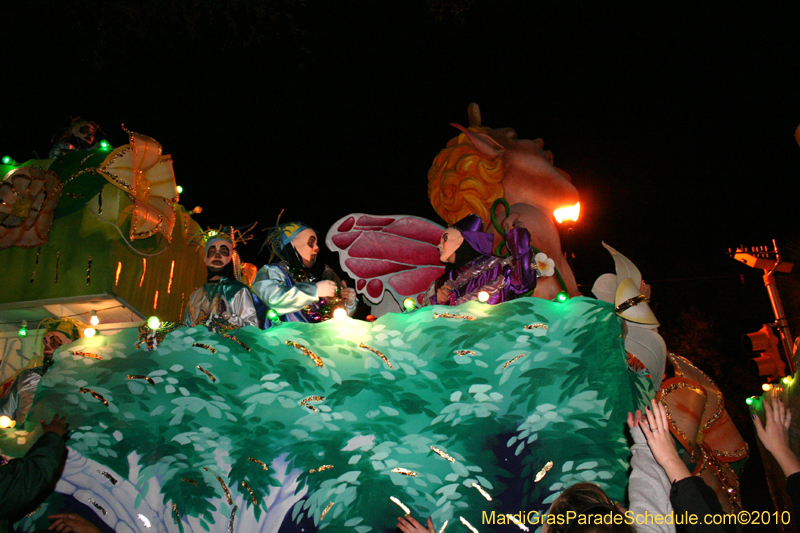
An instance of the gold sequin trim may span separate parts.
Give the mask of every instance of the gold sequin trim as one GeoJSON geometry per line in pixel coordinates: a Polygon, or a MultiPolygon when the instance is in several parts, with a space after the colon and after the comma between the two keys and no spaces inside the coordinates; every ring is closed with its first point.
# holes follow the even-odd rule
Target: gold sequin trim
{"type": "Polygon", "coordinates": [[[189,478],[182,478],[181,481],[184,482],[194,485],[196,488],[198,485],[197,481],[194,480],[189,478]]]}
{"type": "Polygon", "coordinates": [[[474,321],[475,317],[467,315],[460,314],[444,313],[433,313],[433,318],[446,318],[461,319],[465,320],[474,321]]]}
{"type": "Polygon", "coordinates": [[[332,465],[323,465],[317,468],[313,468],[309,470],[309,473],[317,473],[334,468],[334,466],[332,465]]]}
{"type": "Polygon", "coordinates": [[[502,369],[505,369],[513,363],[528,354],[520,354],[512,359],[507,361],[503,364],[502,369]]]}
{"type": "Polygon", "coordinates": [[[545,476],[549,470],[551,470],[554,465],[553,461],[548,461],[544,466],[536,475],[534,481],[534,482],[538,482],[542,480],[545,476]]]}
{"type": "MultiPolygon", "coordinates": [[[[229,505],[232,505],[232,498],[229,490],[226,484],[222,478],[218,475],[212,473],[216,478],[219,483],[223,489],[227,500],[229,505]]],[[[207,467],[203,467],[206,471],[211,472],[207,467]]]]}
{"type": "Polygon", "coordinates": [[[319,409],[313,405],[309,405],[309,402],[317,402],[324,401],[326,397],[320,396],[311,396],[301,400],[300,405],[309,409],[314,412],[319,412],[319,409]]]}
{"type": "Polygon", "coordinates": [[[689,438],[683,430],[675,423],[673,419],[666,401],[666,397],[671,393],[680,388],[686,388],[701,395],[704,400],[703,411],[705,411],[707,404],[707,396],[704,390],[689,383],[684,381],[671,383],[669,386],[662,388],[659,392],[661,395],[660,403],[664,406],[668,420],[670,421],[670,426],[680,435],[684,442],[691,442],[694,440],[689,438]]]}
{"type": "Polygon", "coordinates": [[[397,505],[403,510],[406,515],[410,515],[410,509],[405,505],[397,498],[391,495],[390,500],[393,502],[397,505]]]}
{"type": "Polygon", "coordinates": [[[254,506],[258,506],[258,501],[254,493],[247,483],[244,481],[242,481],[241,484],[249,493],[251,497],[251,500],[254,506]]]}
{"type": "Polygon", "coordinates": [[[533,323],[535,324],[531,324],[524,326],[524,330],[541,329],[548,330],[549,328],[546,324],[542,323],[533,323]]]}
{"type": "Polygon", "coordinates": [[[410,470],[403,468],[397,467],[393,469],[392,468],[391,472],[400,474],[412,477],[417,477],[418,473],[415,471],[410,470]]]}
{"type": "Polygon", "coordinates": [[[205,369],[203,368],[199,365],[197,365],[196,368],[208,376],[212,381],[212,382],[216,382],[216,378],[209,372],[205,369]]]}
{"type": "Polygon", "coordinates": [[[248,457],[248,460],[255,463],[260,465],[264,471],[268,470],[268,468],[266,464],[262,461],[254,458],[252,457],[248,457]]]}
{"type": "Polygon", "coordinates": [[[302,345],[294,341],[288,340],[284,342],[287,346],[291,346],[297,349],[301,350],[301,352],[311,358],[315,363],[319,367],[323,367],[324,364],[321,358],[309,349],[302,345]]]}
{"type": "Polygon", "coordinates": [[[179,523],[180,521],[180,515],[178,511],[177,505],[174,502],[172,508],[176,523],[179,523]]]}
{"type": "Polygon", "coordinates": [[[454,464],[455,460],[455,459],[448,454],[443,450],[440,449],[430,445],[430,449],[436,454],[454,464]]]}
{"type": "Polygon", "coordinates": [[[83,351],[71,351],[72,355],[75,356],[79,356],[86,357],[99,360],[102,360],[102,356],[91,352],[83,351]]]}
{"type": "Polygon", "coordinates": [[[106,515],[107,511],[98,503],[93,499],[88,497],[87,501],[90,503],[104,515],[106,515]]]}
{"type": "Polygon", "coordinates": [[[105,471],[99,470],[96,472],[102,475],[107,479],[115,486],[118,482],[119,481],[115,478],[109,473],[105,471]]]}
{"type": "Polygon", "coordinates": [[[470,486],[478,490],[483,497],[488,501],[492,501],[492,497],[483,488],[477,483],[473,482],[470,486]]]}
{"type": "Polygon", "coordinates": [[[209,351],[213,354],[217,354],[217,349],[213,347],[206,344],[199,343],[195,343],[191,346],[205,349],[209,351]]]}
{"type": "Polygon", "coordinates": [[[326,507],[322,512],[320,516],[320,521],[323,520],[335,503],[332,501],[330,501],[328,505],[326,507]]]}
{"type": "Polygon", "coordinates": [[[153,379],[147,376],[143,375],[128,375],[126,376],[128,380],[139,379],[147,381],[150,385],[155,385],[155,383],[153,379]]]}
{"type": "Polygon", "coordinates": [[[381,358],[388,367],[393,370],[393,365],[389,360],[383,353],[376,349],[363,343],[359,343],[360,348],[368,349],[381,358]]]}
{"type": "Polygon", "coordinates": [[[466,349],[464,350],[458,350],[455,352],[458,356],[471,355],[476,355],[476,352],[472,350],[468,350],[466,349]]]}
{"type": "Polygon", "coordinates": [[[85,393],[89,393],[95,398],[101,402],[106,406],[109,406],[109,402],[100,394],[90,389],[81,387],[79,390],[80,393],[85,394],[85,393]]]}
{"type": "Polygon", "coordinates": [[[464,525],[474,533],[479,533],[479,531],[470,523],[463,517],[459,517],[463,525],[464,525]]]}

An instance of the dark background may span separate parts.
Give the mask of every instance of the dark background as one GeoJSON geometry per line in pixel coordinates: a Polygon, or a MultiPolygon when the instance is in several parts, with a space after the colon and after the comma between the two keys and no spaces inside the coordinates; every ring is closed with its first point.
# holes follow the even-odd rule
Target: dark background
{"type": "MultiPolygon", "coordinates": [[[[800,16],[789,3],[730,3],[706,6],[669,3],[584,3],[484,0],[333,1],[327,0],[212,0],[185,2],[107,0],[103,2],[5,2],[2,9],[3,124],[0,151],[19,161],[47,154],[51,135],[77,115],[99,123],[113,146],[128,142],[119,125],[156,138],[172,156],[184,206],[202,205],[201,226],[259,224],[258,241],[284,208],[283,221],[303,219],[324,233],[333,221],[350,212],[417,215],[441,222],[426,199],[427,171],[435,155],[456,132],[449,122],[467,123],[467,104],[479,102],[485,126],[514,127],[522,138],[542,138],[581,193],[582,212],[569,246],[576,277],[586,295],[597,276],[614,268],[600,241],[605,241],[633,260],[653,287],[652,302],[669,349],[696,361],[723,387],[733,419],[756,451],[743,398],[759,391],[760,381],[747,376],[747,358],[738,344],[741,335],[774,320],[759,272],[729,259],[727,249],[739,245],[769,245],[774,237],[790,261],[799,255],[796,205],[800,150],[792,134],[800,121],[798,81],[800,16]]],[[[768,506],[757,451],[745,472],[743,486],[746,507],[768,506]]],[[[795,273],[780,276],[781,294],[796,333],[800,284],[795,273]]],[[[263,265],[255,241],[244,249],[244,259],[263,265]]]]}

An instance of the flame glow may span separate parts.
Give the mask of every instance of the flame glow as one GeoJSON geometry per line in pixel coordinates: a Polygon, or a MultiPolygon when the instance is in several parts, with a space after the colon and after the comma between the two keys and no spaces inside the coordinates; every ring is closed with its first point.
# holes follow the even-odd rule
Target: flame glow
{"type": "Polygon", "coordinates": [[[579,216],[580,210],[580,204],[579,202],[574,205],[575,206],[560,208],[554,211],[554,216],[558,223],[561,223],[568,220],[577,221],[579,216]]]}

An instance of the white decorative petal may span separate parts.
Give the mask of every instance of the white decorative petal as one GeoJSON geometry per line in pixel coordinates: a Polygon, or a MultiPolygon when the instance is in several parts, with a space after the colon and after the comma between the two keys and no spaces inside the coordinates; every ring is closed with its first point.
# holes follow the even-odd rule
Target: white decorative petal
{"type": "Polygon", "coordinates": [[[617,275],[606,273],[597,278],[591,290],[595,297],[602,301],[613,303],[614,301],[617,285],[617,275]]]}
{"type": "Polygon", "coordinates": [[[633,281],[635,286],[641,286],[642,280],[641,274],[637,267],[626,257],[604,242],[602,244],[611,254],[615,262],[616,273],[619,280],[623,280],[630,277],[633,281]]]}
{"type": "Polygon", "coordinates": [[[666,345],[663,339],[656,331],[644,328],[626,328],[624,343],[626,350],[633,354],[648,370],[653,381],[656,390],[660,388],[665,368],[665,363],[667,355],[666,345]]]}

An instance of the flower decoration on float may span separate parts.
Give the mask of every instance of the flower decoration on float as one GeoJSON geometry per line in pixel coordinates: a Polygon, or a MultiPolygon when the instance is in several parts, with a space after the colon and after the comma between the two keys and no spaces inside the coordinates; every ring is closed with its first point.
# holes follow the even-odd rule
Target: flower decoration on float
{"type": "Polygon", "coordinates": [[[546,254],[540,252],[534,255],[535,265],[540,277],[548,277],[554,275],[555,271],[554,261],[552,258],[548,258],[546,254]]]}
{"type": "Polygon", "coordinates": [[[54,217],[54,211],[62,193],[62,185],[56,173],[36,167],[19,167],[9,172],[0,183],[0,249],[16,246],[22,248],[36,247],[46,243],[54,217]]]}
{"type": "Polygon", "coordinates": [[[123,124],[123,130],[129,135],[129,144],[114,149],[96,170],[111,183],[127,193],[134,206],[131,223],[130,240],[147,238],[158,233],[163,234],[170,242],[175,221],[175,204],[178,198],[171,155],[162,155],[162,146],[154,139],[125,129],[123,124]]]}

